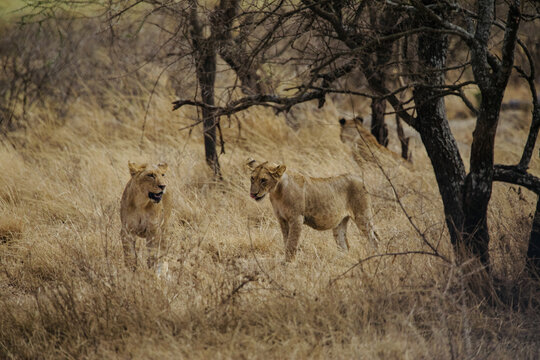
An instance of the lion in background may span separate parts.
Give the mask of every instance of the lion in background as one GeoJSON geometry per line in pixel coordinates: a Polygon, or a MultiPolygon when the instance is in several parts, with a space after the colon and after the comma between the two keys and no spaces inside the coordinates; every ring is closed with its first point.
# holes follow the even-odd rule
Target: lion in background
{"type": "MultiPolygon", "coordinates": [[[[423,193],[432,193],[434,190],[432,186],[426,179],[426,173],[418,170],[413,167],[411,162],[404,159],[394,152],[378,143],[376,139],[363,125],[361,117],[356,117],[352,119],[340,119],[340,140],[351,148],[353,158],[363,172],[370,171],[372,176],[380,176],[378,180],[367,184],[372,184],[377,183],[380,188],[382,184],[381,181],[396,185],[399,189],[405,192],[409,191],[414,188],[417,191],[423,193]],[[380,177],[382,174],[386,181],[380,177]]],[[[389,189],[393,195],[392,196],[397,198],[398,196],[394,189],[389,189]]],[[[432,170],[428,172],[432,175],[432,170]]]]}
{"type": "Polygon", "coordinates": [[[352,147],[354,159],[363,170],[367,166],[372,165],[377,163],[384,168],[410,167],[410,164],[398,155],[384,146],[378,143],[374,136],[368,130],[363,127],[363,119],[359,116],[352,119],[345,119],[343,118],[339,120],[340,128],[340,138],[342,142],[352,147]]]}
{"type": "MultiPolygon", "coordinates": [[[[166,173],[169,167],[166,163],[154,164],[139,164],[128,162],[129,169],[131,177],[126,186],[122,196],[120,213],[122,226],[121,231],[121,236],[126,266],[135,269],[139,260],[136,249],[136,236],[146,238],[146,245],[150,251],[147,260],[148,267],[153,267],[162,258],[166,251],[164,234],[170,215],[172,206],[170,193],[167,189],[166,173]]],[[[167,263],[159,263],[157,272],[167,271],[167,263]]]]}
{"type": "Polygon", "coordinates": [[[294,258],[300,236],[303,223],[317,230],[332,230],[336,242],[343,250],[348,250],[349,246],[346,235],[348,220],[352,219],[362,234],[370,240],[376,249],[377,245],[372,222],[371,201],[361,178],[354,175],[348,174],[325,178],[316,178],[305,176],[297,172],[287,169],[285,165],[277,165],[266,162],[260,163],[250,158],[246,164],[251,170],[251,183],[250,194],[253,199],[260,201],[268,194],[282,231],[285,248],[285,258],[287,262],[294,258]]]}

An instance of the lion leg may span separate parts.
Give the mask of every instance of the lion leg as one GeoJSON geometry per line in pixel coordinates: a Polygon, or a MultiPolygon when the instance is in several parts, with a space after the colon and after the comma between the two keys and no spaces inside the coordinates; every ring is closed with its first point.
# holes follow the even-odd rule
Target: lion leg
{"type": "Polygon", "coordinates": [[[147,266],[152,269],[160,257],[160,243],[161,237],[158,235],[151,235],[153,236],[148,236],[146,239],[147,255],[147,266]]]}
{"type": "Polygon", "coordinates": [[[299,216],[288,222],[289,231],[286,243],[286,253],[285,259],[287,262],[293,260],[295,256],[297,249],[299,238],[301,233],[301,229],[303,222],[303,216],[299,216]]]}
{"type": "Polygon", "coordinates": [[[280,225],[280,227],[282,231],[283,239],[285,247],[287,246],[287,242],[289,231],[289,226],[287,221],[279,216],[278,217],[278,221],[280,225]]]}
{"type": "Polygon", "coordinates": [[[349,217],[347,216],[342,220],[338,226],[333,229],[333,234],[336,242],[339,247],[344,250],[348,250],[349,246],[346,234],[348,221],[349,221],[349,217]]]}
{"type": "Polygon", "coordinates": [[[165,238],[161,232],[157,234],[152,236],[148,236],[146,240],[146,244],[148,252],[147,261],[147,266],[151,269],[155,268],[157,275],[161,277],[161,274],[167,274],[168,270],[168,262],[164,261],[165,253],[165,245],[164,238],[165,238]]]}
{"type": "Polygon", "coordinates": [[[135,270],[137,266],[137,259],[136,244],[135,237],[128,233],[123,227],[120,235],[122,243],[124,256],[124,260],[126,267],[131,268],[129,269],[135,270]]]}
{"type": "Polygon", "coordinates": [[[373,230],[374,229],[373,225],[372,218],[371,202],[368,194],[364,192],[364,196],[358,196],[355,202],[355,206],[353,207],[354,219],[353,219],[357,227],[362,234],[368,238],[372,245],[374,249],[378,249],[378,242],[373,230]]]}
{"type": "Polygon", "coordinates": [[[356,216],[354,220],[357,227],[362,234],[368,238],[372,245],[374,249],[378,249],[378,242],[373,230],[373,226],[371,218],[371,211],[369,211],[369,214],[365,214],[356,216]]]}

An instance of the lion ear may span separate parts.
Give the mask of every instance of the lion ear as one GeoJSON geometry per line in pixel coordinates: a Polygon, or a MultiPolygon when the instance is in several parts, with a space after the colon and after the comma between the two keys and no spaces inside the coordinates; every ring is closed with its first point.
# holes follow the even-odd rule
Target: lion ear
{"type": "Polygon", "coordinates": [[[251,157],[246,160],[245,164],[248,168],[252,170],[256,168],[258,164],[257,164],[258,162],[252,158],[251,157]]]}
{"type": "Polygon", "coordinates": [[[278,165],[272,170],[272,174],[277,178],[281,178],[281,177],[284,173],[286,170],[286,166],[284,165],[278,165]]]}
{"type": "Polygon", "coordinates": [[[147,164],[137,164],[133,162],[129,161],[128,160],[128,165],[131,176],[133,176],[142,171],[146,168],[147,164]]]}
{"type": "Polygon", "coordinates": [[[163,163],[159,163],[157,166],[161,171],[166,172],[168,169],[168,164],[164,162],[163,163]]]}

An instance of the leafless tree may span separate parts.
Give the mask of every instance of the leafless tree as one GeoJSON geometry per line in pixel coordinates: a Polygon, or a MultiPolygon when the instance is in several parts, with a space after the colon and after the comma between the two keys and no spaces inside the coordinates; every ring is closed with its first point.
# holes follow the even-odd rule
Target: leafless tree
{"type": "MultiPolygon", "coordinates": [[[[238,0],[220,0],[215,3],[195,0],[182,1],[132,0],[113,0],[89,2],[81,2],[66,0],[55,0],[45,4],[41,1],[27,0],[35,15],[45,13],[50,16],[49,11],[66,7],[82,7],[91,5],[93,10],[100,9],[101,13],[98,17],[107,24],[113,41],[122,33],[125,22],[131,27],[134,22],[139,30],[145,26],[157,27],[165,36],[156,40],[154,53],[150,58],[167,58],[165,67],[185,59],[193,64],[193,74],[197,80],[201,101],[208,106],[202,108],[202,120],[206,161],[216,176],[221,177],[217,140],[220,129],[219,117],[212,108],[215,104],[215,86],[218,55],[233,70],[237,77],[237,81],[230,85],[229,93],[233,93],[235,88],[239,88],[244,95],[262,94],[265,85],[258,72],[264,50],[273,45],[273,31],[271,26],[267,29],[273,14],[279,13],[284,1],[272,1],[253,4],[243,3],[238,0]],[[258,41],[263,41],[265,46],[257,46],[258,41]]],[[[222,147],[220,151],[224,151],[222,137],[220,136],[222,147]]],[[[184,80],[189,74],[183,73],[184,80]]],[[[149,60],[141,59],[141,64],[149,60]]]]}
{"type": "MultiPolygon", "coordinates": [[[[221,114],[229,114],[256,105],[272,106],[285,111],[295,104],[316,99],[323,105],[326,94],[339,93],[387,100],[402,119],[419,133],[432,164],[445,210],[446,223],[452,243],[458,254],[476,257],[489,269],[487,209],[491,194],[493,181],[502,181],[523,186],[539,194],[540,179],[527,172],[540,124],[540,117],[535,82],[534,60],[524,43],[519,39],[519,29],[521,22],[538,20],[538,8],[531,2],[521,3],[517,0],[512,0],[498,6],[491,0],[479,0],[473,4],[431,0],[395,1],[371,1],[371,7],[366,7],[366,2],[315,1],[305,0],[295,6],[304,18],[300,21],[310,24],[310,42],[319,44],[311,54],[307,45],[302,50],[306,55],[302,59],[310,71],[294,96],[260,95],[248,96],[235,100],[222,107],[212,109],[221,114]],[[530,89],[534,117],[520,164],[510,166],[494,164],[494,142],[503,95],[512,72],[524,77],[530,89]],[[459,96],[477,118],[471,150],[470,169],[468,174],[448,122],[444,100],[448,96],[459,96]],[[365,93],[353,88],[346,88],[338,81],[355,71],[362,71],[372,92],[365,93]],[[405,81],[404,85],[381,78],[373,61],[383,64],[389,73],[392,66],[405,81]],[[366,8],[373,10],[374,6],[387,7],[391,18],[397,20],[381,28],[378,20],[366,8]],[[464,94],[465,86],[477,86],[482,101],[477,108],[464,94]],[[524,69],[517,65],[514,59],[517,46],[527,55],[524,69]],[[464,56],[447,61],[450,41],[464,56]],[[379,49],[393,49],[391,60],[379,49]],[[464,71],[472,71],[473,78],[463,77],[464,71]],[[450,82],[447,73],[459,74],[450,82]]],[[[529,255],[538,270],[538,211],[531,237],[529,255]]],[[[299,48],[300,36],[292,46],[299,48]]],[[[204,108],[207,104],[191,103],[204,108]]]]}

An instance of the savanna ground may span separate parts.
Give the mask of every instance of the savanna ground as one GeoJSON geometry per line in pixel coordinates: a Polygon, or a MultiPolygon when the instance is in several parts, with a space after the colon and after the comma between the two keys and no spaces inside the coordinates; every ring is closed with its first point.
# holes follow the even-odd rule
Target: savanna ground
{"type": "MultiPolygon", "coordinates": [[[[334,97],[321,111],[311,104],[299,106],[289,118],[265,109],[254,109],[222,122],[227,151],[220,156],[224,180],[216,182],[204,162],[201,128],[187,128],[197,117],[196,111],[170,112],[176,84],[164,73],[149,97],[160,70],[146,66],[144,76],[136,80],[122,77],[111,80],[94,69],[109,68],[112,61],[107,51],[86,49],[90,55],[79,71],[69,75],[78,95],[64,104],[56,96],[28,107],[24,125],[3,134],[0,146],[0,358],[311,358],[452,359],[456,358],[531,359],[540,357],[539,313],[533,306],[513,306],[511,300],[494,306],[481,301],[463,287],[468,274],[438,257],[418,254],[376,257],[355,267],[359,260],[375,254],[427,250],[422,234],[448,259],[453,259],[444,221],[441,203],[430,164],[419,140],[413,141],[413,170],[400,167],[384,169],[386,177],[376,165],[361,171],[348,146],[340,142],[338,118],[369,114],[368,101],[334,97]],[[340,252],[330,232],[317,232],[304,226],[296,261],[284,264],[283,241],[268,198],[258,203],[249,198],[249,176],[243,164],[247,156],[279,162],[313,176],[329,176],[347,172],[362,174],[373,199],[374,222],[382,244],[375,251],[351,223],[349,229],[350,252],[340,252]],[[130,271],[124,266],[120,237],[119,203],[123,188],[129,177],[127,161],[166,161],[169,165],[169,187],[176,201],[171,219],[169,277],[158,279],[151,270],[130,271]],[[405,213],[396,201],[387,178],[395,185],[405,213]]],[[[495,184],[489,212],[494,272],[510,283],[521,278],[536,197],[515,187],[495,184]]],[[[496,163],[514,163],[519,159],[531,119],[528,111],[504,111],[497,137],[496,163]]],[[[447,104],[454,132],[466,162],[475,120],[463,118],[466,109],[451,99],[447,104]]],[[[514,84],[507,93],[507,99],[526,98],[525,90],[514,84]]],[[[540,176],[540,163],[534,158],[530,172],[540,176]]],[[[394,129],[390,148],[399,149],[394,129]]]]}

